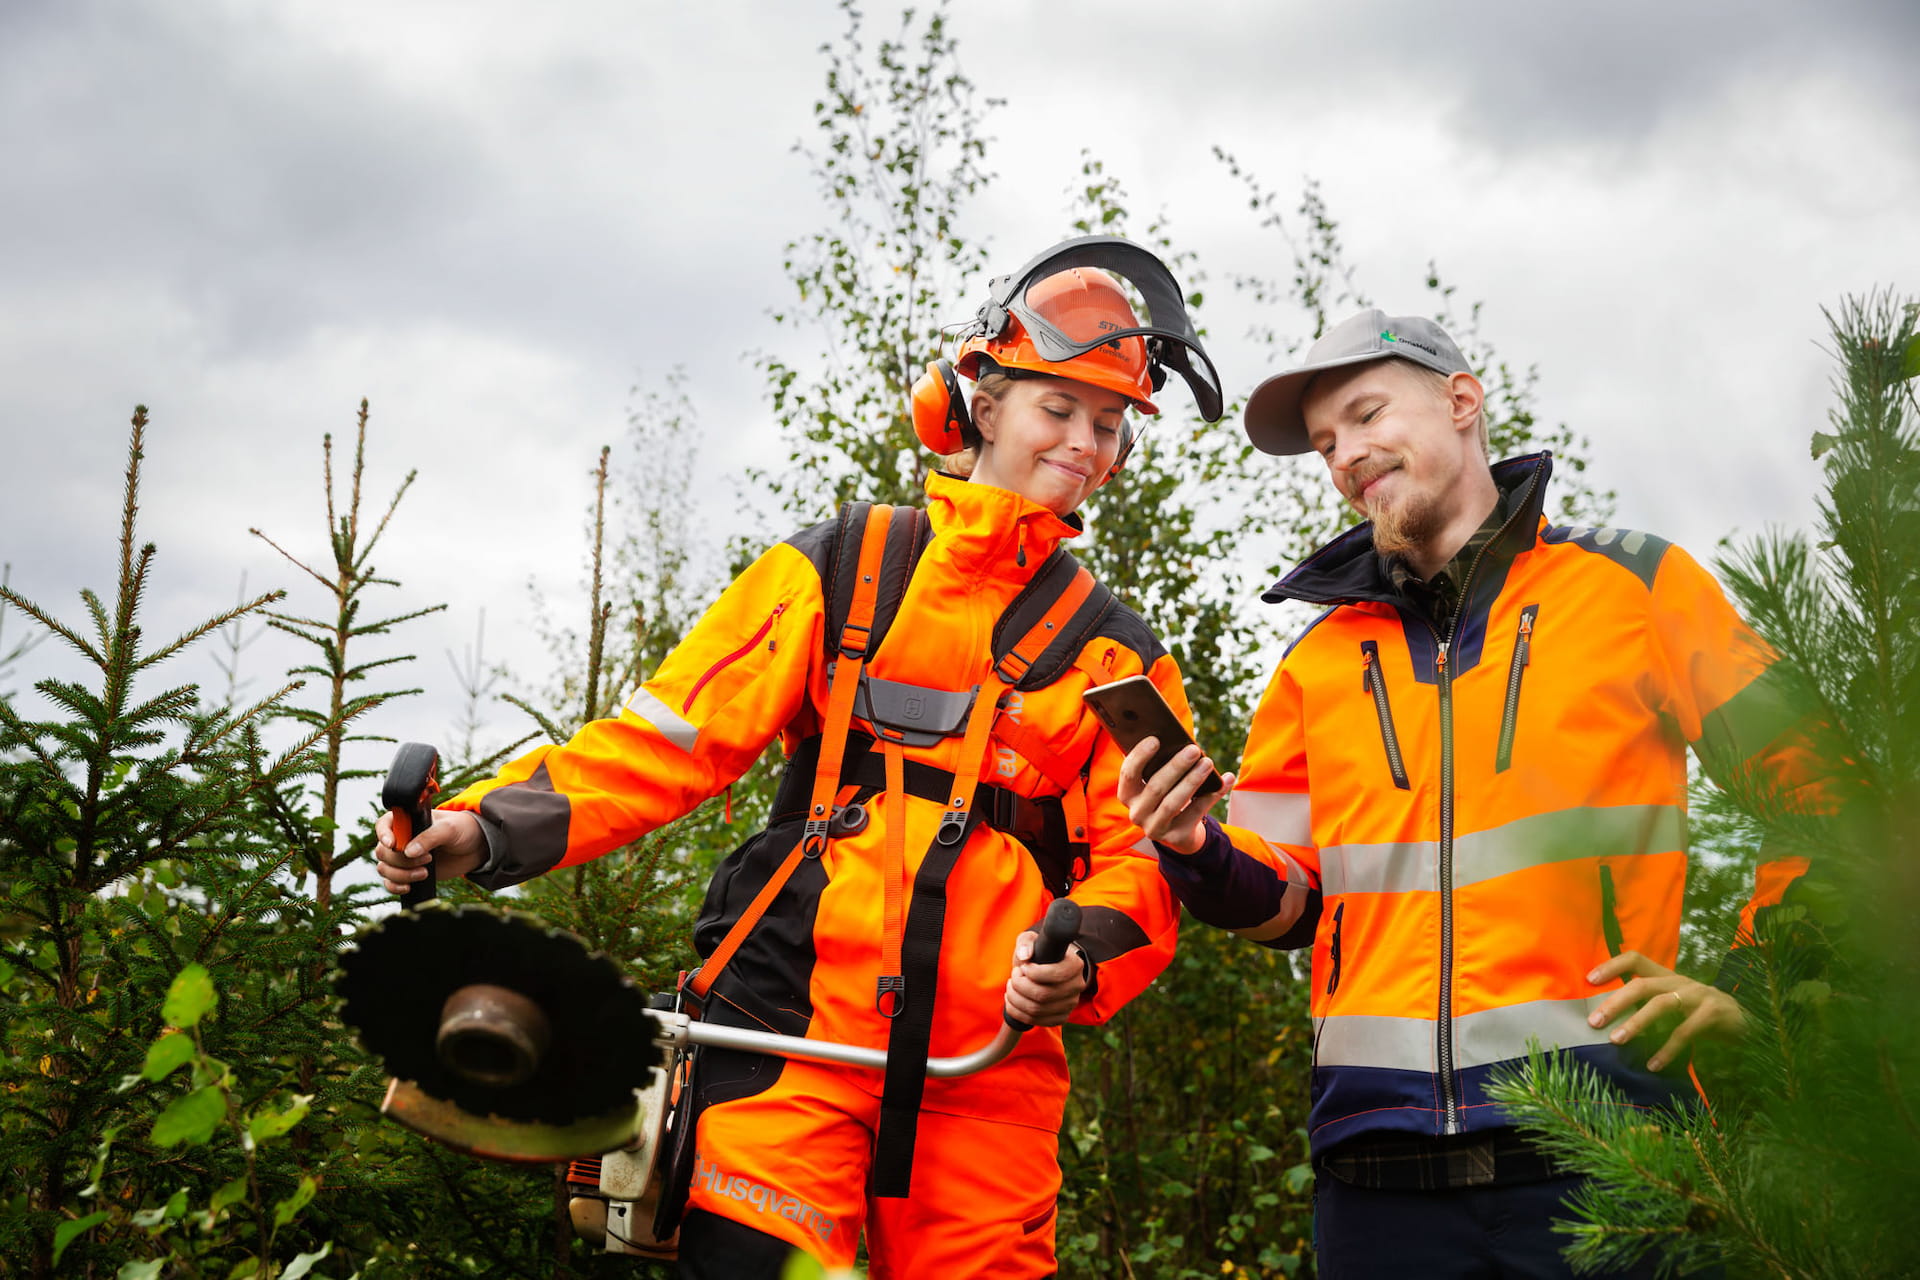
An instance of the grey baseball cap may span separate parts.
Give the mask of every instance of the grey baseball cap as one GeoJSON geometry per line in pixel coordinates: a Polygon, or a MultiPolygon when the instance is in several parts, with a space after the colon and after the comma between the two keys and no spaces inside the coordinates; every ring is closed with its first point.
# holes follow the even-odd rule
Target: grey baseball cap
{"type": "Polygon", "coordinates": [[[1310,347],[1301,366],[1269,378],[1257,387],[1247,401],[1243,419],[1245,431],[1256,448],[1273,455],[1308,453],[1310,447],[1301,404],[1307,386],[1316,375],[1330,369],[1392,357],[1404,358],[1442,374],[1472,371],[1455,343],[1439,325],[1425,317],[1391,317],[1378,309],[1368,309],[1336,325],[1310,347]]]}

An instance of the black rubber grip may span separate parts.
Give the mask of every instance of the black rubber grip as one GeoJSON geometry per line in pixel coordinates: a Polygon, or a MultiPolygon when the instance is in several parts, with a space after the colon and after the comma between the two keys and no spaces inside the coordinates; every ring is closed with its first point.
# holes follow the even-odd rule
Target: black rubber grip
{"type": "MultiPolygon", "coordinates": [[[[425,743],[403,743],[397,752],[383,786],[381,803],[394,814],[394,844],[401,849],[432,824],[432,812],[428,801],[438,791],[437,770],[439,759],[437,749],[425,743]]],[[[417,907],[437,898],[437,878],[434,863],[430,860],[426,867],[427,877],[410,885],[402,900],[405,909],[417,907]]]]}
{"type": "MultiPolygon", "coordinates": [[[[1081,926],[1081,909],[1077,903],[1069,898],[1058,898],[1050,905],[1043,920],[1040,924],[1031,959],[1032,963],[1048,965],[1055,964],[1065,958],[1068,946],[1076,940],[1081,926]]],[[[1032,1026],[1003,1011],[1003,1018],[1007,1025],[1017,1032],[1024,1033],[1032,1026]]]]}
{"type": "Polygon", "coordinates": [[[1081,926],[1081,910],[1077,902],[1065,897],[1055,900],[1049,907],[1040,926],[1032,957],[1033,963],[1054,965],[1064,958],[1068,946],[1076,940],[1081,926]]]}

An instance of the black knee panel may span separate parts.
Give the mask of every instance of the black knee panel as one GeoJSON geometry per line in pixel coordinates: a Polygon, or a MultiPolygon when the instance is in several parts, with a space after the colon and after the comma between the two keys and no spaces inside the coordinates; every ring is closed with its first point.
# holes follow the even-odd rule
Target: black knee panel
{"type": "Polygon", "coordinates": [[[679,1274],[682,1280],[778,1280],[794,1247],[782,1240],[706,1210],[689,1209],[681,1223],[679,1241],[679,1274]]]}

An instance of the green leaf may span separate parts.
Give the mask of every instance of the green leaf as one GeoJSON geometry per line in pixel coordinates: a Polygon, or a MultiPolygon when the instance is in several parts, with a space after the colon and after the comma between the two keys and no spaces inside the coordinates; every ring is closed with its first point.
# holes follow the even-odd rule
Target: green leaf
{"type": "Polygon", "coordinates": [[[1815,1005],[1826,1002],[1832,996],[1832,988],[1826,981],[1810,979],[1795,983],[1785,994],[1785,999],[1791,1002],[1815,1005]]]}
{"type": "Polygon", "coordinates": [[[145,1261],[129,1261],[124,1263],[116,1274],[116,1280],[157,1280],[161,1269],[168,1259],[163,1257],[145,1261]]]}
{"type": "Polygon", "coordinates": [[[229,1280],[240,1280],[244,1277],[256,1275],[260,1269],[260,1263],[257,1257],[250,1256],[236,1263],[228,1274],[229,1280]]]}
{"type": "Polygon", "coordinates": [[[1920,376],[1920,335],[1916,335],[1908,344],[1903,354],[1900,369],[1900,376],[1904,379],[1912,379],[1920,376]]]}
{"type": "Polygon", "coordinates": [[[167,1032],[155,1040],[147,1052],[142,1077],[149,1082],[158,1082],[175,1070],[191,1060],[195,1048],[193,1038],[183,1032],[167,1032]]]}
{"type": "Polygon", "coordinates": [[[63,1222],[56,1228],[53,1239],[52,1263],[57,1266],[64,1251],[75,1238],[109,1217],[109,1212],[102,1210],[89,1214],[84,1217],[63,1222]]]}
{"type": "Polygon", "coordinates": [[[210,975],[205,968],[195,962],[189,962],[173,980],[162,1009],[162,1016],[168,1025],[184,1029],[195,1026],[217,1002],[217,995],[210,975]]]}
{"type": "Polygon", "coordinates": [[[323,1245],[319,1251],[297,1255],[280,1274],[279,1280],[298,1280],[308,1274],[313,1265],[326,1258],[331,1253],[331,1241],[323,1245]]]}
{"type": "Polygon", "coordinates": [[[1837,436],[1830,433],[1815,431],[1812,436],[1811,445],[1811,455],[1812,459],[1818,459],[1838,444],[1839,440],[1837,436]]]}
{"type": "Polygon", "coordinates": [[[317,1191],[317,1182],[312,1176],[303,1176],[297,1189],[292,1195],[277,1203],[274,1210],[274,1226],[286,1226],[313,1198],[317,1191]]]}
{"type": "Polygon", "coordinates": [[[210,1201],[210,1212],[217,1213],[245,1199],[248,1193],[248,1184],[245,1175],[234,1179],[217,1190],[210,1201]]]}
{"type": "Polygon", "coordinates": [[[174,1100],[155,1120],[151,1135],[152,1141],[163,1148],[183,1144],[197,1146],[205,1143],[226,1115],[227,1106],[225,1093],[216,1086],[209,1085],[174,1100]]]}
{"type": "Polygon", "coordinates": [[[796,1249],[788,1258],[782,1269],[781,1280],[822,1280],[826,1275],[824,1267],[816,1258],[796,1249]]]}
{"type": "Polygon", "coordinates": [[[256,1113],[249,1122],[248,1131],[253,1142],[257,1144],[283,1135],[296,1125],[307,1115],[312,1095],[295,1095],[292,1105],[283,1112],[264,1110],[256,1113]]]}

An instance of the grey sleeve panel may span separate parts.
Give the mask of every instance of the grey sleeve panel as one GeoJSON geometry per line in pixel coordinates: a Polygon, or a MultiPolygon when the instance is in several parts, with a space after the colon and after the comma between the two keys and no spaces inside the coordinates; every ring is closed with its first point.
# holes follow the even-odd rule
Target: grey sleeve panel
{"type": "Polygon", "coordinates": [[[570,799],[554,790],[543,762],[526,781],[499,787],[483,796],[480,808],[483,832],[491,822],[496,830],[487,832],[490,851],[487,862],[468,875],[468,879],[488,889],[499,889],[524,882],[547,872],[560,862],[566,853],[571,809],[570,799]]]}
{"type": "Polygon", "coordinates": [[[1701,740],[1694,745],[1703,762],[1724,768],[1736,766],[1760,753],[1803,721],[1802,703],[1797,702],[1783,669],[1776,664],[1764,671],[1715,710],[1703,716],[1701,740]]]}
{"type": "Polygon", "coordinates": [[[1123,912],[1110,907],[1090,906],[1083,908],[1081,929],[1076,940],[1083,951],[1097,964],[1109,961],[1126,952],[1149,945],[1150,939],[1137,921],[1123,912]]]}

